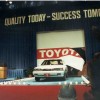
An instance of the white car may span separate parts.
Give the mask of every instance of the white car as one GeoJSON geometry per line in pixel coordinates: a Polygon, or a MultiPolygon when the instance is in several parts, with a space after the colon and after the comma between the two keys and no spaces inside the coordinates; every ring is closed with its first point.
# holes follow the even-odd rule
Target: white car
{"type": "Polygon", "coordinates": [[[67,66],[63,64],[65,63],[61,60],[63,59],[50,59],[48,60],[44,60],[42,64],[40,65],[42,66],[38,66],[34,68],[33,74],[35,78],[36,81],[40,81],[41,78],[46,78],[53,77],[51,78],[56,77],[63,77],[61,78],[65,80],[67,76],[68,70],[67,66]]]}

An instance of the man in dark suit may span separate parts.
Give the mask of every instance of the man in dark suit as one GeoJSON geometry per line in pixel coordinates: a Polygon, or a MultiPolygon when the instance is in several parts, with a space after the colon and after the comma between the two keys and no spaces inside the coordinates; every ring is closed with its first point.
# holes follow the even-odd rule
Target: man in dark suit
{"type": "Polygon", "coordinates": [[[96,53],[95,52],[94,59],[89,63],[88,68],[88,72],[89,74],[88,73],[90,80],[90,81],[92,88],[92,92],[95,99],[96,100],[100,100],[100,52],[96,53]]]}

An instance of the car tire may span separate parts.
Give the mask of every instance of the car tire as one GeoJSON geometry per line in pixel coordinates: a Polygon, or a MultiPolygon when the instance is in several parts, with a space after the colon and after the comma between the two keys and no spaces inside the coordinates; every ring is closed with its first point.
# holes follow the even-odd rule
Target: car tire
{"type": "Polygon", "coordinates": [[[40,77],[35,77],[35,81],[40,81],[40,77]]]}

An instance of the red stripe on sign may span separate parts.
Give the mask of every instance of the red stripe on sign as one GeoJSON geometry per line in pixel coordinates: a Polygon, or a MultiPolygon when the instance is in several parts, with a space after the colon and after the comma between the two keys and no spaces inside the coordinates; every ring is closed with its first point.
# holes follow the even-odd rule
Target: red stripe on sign
{"type": "Polygon", "coordinates": [[[46,49],[38,49],[37,52],[37,59],[43,59],[54,58],[58,58],[62,56],[69,55],[75,56],[76,57],[80,57],[80,55],[74,50],[70,48],[48,48],[46,49]]]}

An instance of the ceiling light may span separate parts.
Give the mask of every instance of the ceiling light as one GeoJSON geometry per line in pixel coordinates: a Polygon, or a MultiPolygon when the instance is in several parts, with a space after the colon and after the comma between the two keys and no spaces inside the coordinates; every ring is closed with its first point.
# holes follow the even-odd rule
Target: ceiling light
{"type": "Polygon", "coordinates": [[[12,1],[9,1],[10,4],[12,4],[12,1]]]}

